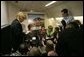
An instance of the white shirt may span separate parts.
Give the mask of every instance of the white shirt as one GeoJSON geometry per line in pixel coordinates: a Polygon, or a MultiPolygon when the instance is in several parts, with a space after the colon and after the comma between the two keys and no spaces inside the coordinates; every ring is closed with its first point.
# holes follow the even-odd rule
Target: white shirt
{"type": "Polygon", "coordinates": [[[27,34],[31,31],[27,31],[26,34],[27,34]]]}
{"type": "Polygon", "coordinates": [[[67,23],[65,24],[68,24],[73,21],[74,21],[74,18],[71,16],[67,16],[66,18],[65,16],[63,20],[67,23]]]}

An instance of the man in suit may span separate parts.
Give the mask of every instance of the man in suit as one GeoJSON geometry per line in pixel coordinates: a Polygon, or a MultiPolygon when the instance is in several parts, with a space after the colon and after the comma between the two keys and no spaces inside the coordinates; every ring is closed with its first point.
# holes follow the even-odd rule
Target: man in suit
{"type": "Polygon", "coordinates": [[[20,45],[23,41],[23,35],[24,35],[22,31],[22,25],[21,24],[24,20],[25,18],[26,20],[26,16],[23,12],[19,12],[16,16],[16,19],[12,22],[11,27],[12,39],[12,47],[14,50],[15,52],[17,50],[20,45]]]}
{"type": "Polygon", "coordinates": [[[65,31],[60,32],[57,44],[56,45],[56,52],[57,52],[59,56],[83,56],[83,28],[82,30],[80,29],[79,28],[78,24],[74,22],[72,22],[69,24],[68,25],[67,29],[63,30],[65,31]]]}

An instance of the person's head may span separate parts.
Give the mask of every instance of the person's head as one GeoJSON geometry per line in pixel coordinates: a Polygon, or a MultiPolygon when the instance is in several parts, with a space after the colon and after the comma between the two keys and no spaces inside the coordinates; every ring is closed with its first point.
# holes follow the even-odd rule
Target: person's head
{"type": "Polygon", "coordinates": [[[40,50],[36,47],[33,47],[30,51],[29,56],[40,56],[41,54],[40,50]]]}
{"type": "Polygon", "coordinates": [[[59,27],[55,27],[55,31],[59,31],[59,27]]]}
{"type": "Polygon", "coordinates": [[[46,43],[46,51],[48,52],[52,50],[54,50],[54,43],[50,40],[49,39],[46,43]]]}
{"type": "Polygon", "coordinates": [[[36,26],[38,26],[36,27],[40,26],[40,22],[41,18],[36,18],[34,19],[35,25],[36,26]]]}
{"type": "Polygon", "coordinates": [[[54,51],[53,50],[48,52],[48,56],[58,56],[58,54],[54,51]]]}
{"type": "Polygon", "coordinates": [[[68,15],[68,9],[64,9],[62,10],[61,11],[63,17],[69,16],[68,15]]]}
{"type": "Polygon", "coordinates": [[[79,27],[79,25],[74,21],[72,22],[71,22],[65,27],[67,28],[71,28],[78,29],[79,27]]]}
{"type": "Polygon", "coordinates": [[[18,12],[20,13],[17,13],[16,18],[21,22],[22,22],[26,19],[26,15],[22,12],[18,12]]]}
{"type": "Polygon", "coordinates": [[[53,31],[53,27],[50,25],[49,24],[48,29],[50,32],[53,31]]]}
{"type": "Polygon", "coordinates": [[[41,26],[41,29],[45,29],[45,27],[43,26],[41,26]]]}
{"type": "Polygon", "coordinates": [[[31,24],[28,25],[28,30],[32,30],[30,29],[34,26],[31,24]]]}
{"type": "Polygon", "coordinates": [[[35,21],[39,20],[40,22],[41,18],[39,17],[35,18],[34,21],[35,21]]]}
{"type": "Polygon", "coordinates": [[[79,25],[81,25],[81,22],[78,20],[74,20],[74,22],[75,22],[79,25]]]}
{"type": "Polygon", "coordinates": [[[20,44],[20,45],[18,49],[18,51],[22,54],[26,53],[28,50],[24,43],[20,44]]]}

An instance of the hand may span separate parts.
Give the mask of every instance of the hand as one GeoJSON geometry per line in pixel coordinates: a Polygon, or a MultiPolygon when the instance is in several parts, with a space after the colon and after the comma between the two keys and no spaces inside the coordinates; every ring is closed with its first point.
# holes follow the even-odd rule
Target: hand
{"type": "Polygon", "coordinates": [[[55,37],[54,42],[56,42],[56,38],[55,37]]]}
{"type": "Polygon", "coordinates": [[[42,41],[45,41],[44,37],[43,39],[42,37],[42,41]]]}

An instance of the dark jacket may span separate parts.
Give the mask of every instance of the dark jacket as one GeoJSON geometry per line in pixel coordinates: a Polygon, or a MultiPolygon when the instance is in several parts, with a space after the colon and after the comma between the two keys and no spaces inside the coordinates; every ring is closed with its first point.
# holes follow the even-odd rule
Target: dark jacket
{"type": "Polygon", "coordinates": [[[59,34],[58,44],[57,42],[56,48],[56,52],[57,52],[59,56],[83,56],[83,31],[79,29],[67,29],[63,31],[59,34]]]}
{"type": "Polygon", "coordinates": [[[11,29],[12,37],[11,36],[12,40],[12,42],[11,42],[13,49],[14,47],[15,52],[23,41],[23,36],[22,27],[20,23],[16,18],[12,23],[11,25],[11,29]]]}

